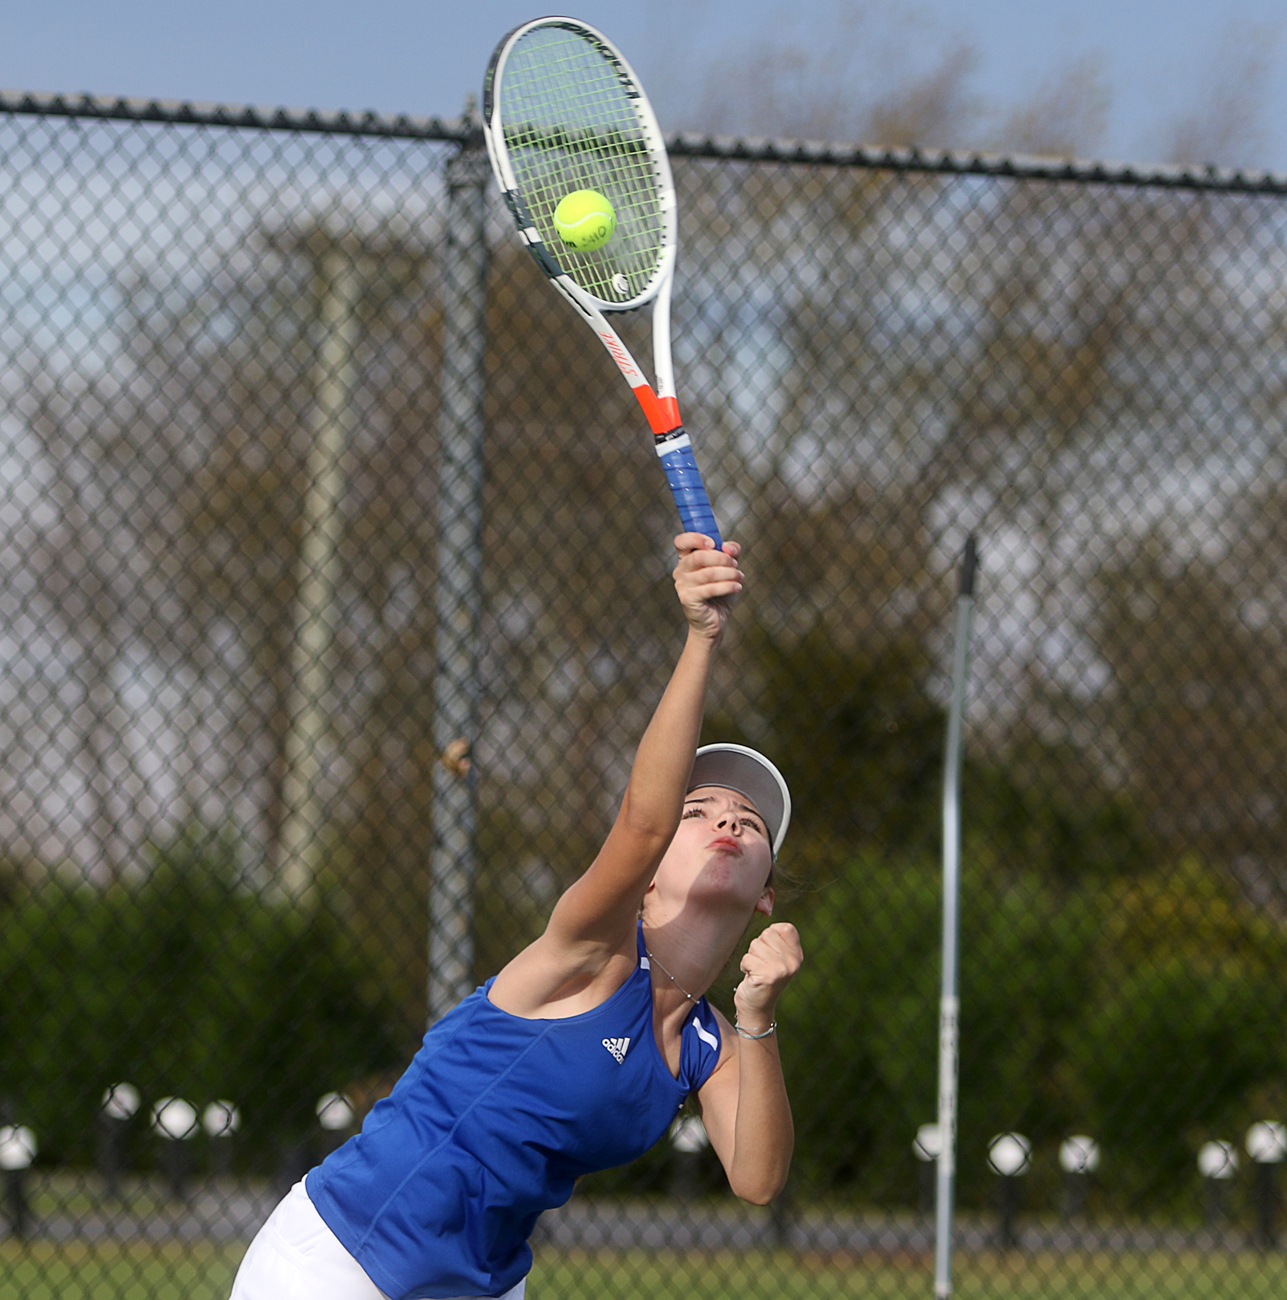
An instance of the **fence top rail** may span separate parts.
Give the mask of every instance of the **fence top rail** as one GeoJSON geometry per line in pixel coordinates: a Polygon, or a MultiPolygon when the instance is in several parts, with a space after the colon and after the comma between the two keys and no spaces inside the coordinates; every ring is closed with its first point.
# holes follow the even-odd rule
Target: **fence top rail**
{"type": "Polygon", "coordinates": [[[389,137],[463,143],[473,137],[477,129],[469,120],[382,114],[372,111],[357,112],[223,104],[145,98],[0,90],[0,112],[23,115],[99,119],[342,135],[389,137]]]}
{"type": "MultiPolygon", "coordinates": [[[[871,169],[1201,191],[1287,196],[1287,174],[1211,166],[1194,167],[1001,154],[985,152],[762,137],[740,137],[679,132],[668,137],[668,148],[673,155],[696,158],[808,164],[871,169]]],[[[73,95],[0,89],[0,113],[343,135],[401,138],[458,143],[481,142],[477,122],[467,115],[457,118],[211,103],[80,94],[73,95]]]]}
{"type": "Polygon", "coordinates": [[[1003,154],[975,151],[838,143],[812,140],[753,137],[712,136],[686,132],[672,135],[667,142],[671,154],[700,158],[792,162],[875,169],[1162,188],[1287,196],[1287,174],[1206,166],[1196,167],[1003,154]]]}

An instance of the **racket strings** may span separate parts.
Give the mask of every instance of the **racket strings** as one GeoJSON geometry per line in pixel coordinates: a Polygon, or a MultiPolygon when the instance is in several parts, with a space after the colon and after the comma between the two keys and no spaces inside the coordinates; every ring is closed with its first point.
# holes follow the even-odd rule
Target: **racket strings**
{"type": "Polygon", "coordinates": [[[629,85],[613,60],[579,32],[543,26],[522,37],[510,52],[498,91],[505,143],[521,197],[536,228],[562,268],[586,291],[607,302],[626,302],[642,293],[659,269],[666,236],[656,164],[629,85]],[[554,210],[565,195],[576,189],[594,189],[613,203],[617,222],[615,237],[601,250],[580,253],[563,244],[554,225],[554,210]]]}

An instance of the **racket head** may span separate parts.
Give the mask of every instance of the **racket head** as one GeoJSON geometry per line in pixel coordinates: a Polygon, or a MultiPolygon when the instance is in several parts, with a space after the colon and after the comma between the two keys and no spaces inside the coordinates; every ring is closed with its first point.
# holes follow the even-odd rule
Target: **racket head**
{"type": "Polygon", "coordinates": [[[604,35],[580,20],[555,15],[522,24],[503,38],[493,55],[485,78],[483,104],[484,132],[493,169],[521,235],[548,276],[569,278],[601,311],[627,311],[649,303],[673,271],[676,239],[675,190],[663,138],[643,88],[624,57],[604,35]],[[563,243],[554,224],[554,210],[565,195],[577,189],[594,189],[612,201],[617,221],[614,236],[599,250],[580,252],[563,243]]]}

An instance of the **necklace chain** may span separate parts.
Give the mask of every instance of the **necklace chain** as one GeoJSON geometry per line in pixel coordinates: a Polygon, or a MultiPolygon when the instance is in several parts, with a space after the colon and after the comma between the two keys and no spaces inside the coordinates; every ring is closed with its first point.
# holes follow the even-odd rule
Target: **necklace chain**
{"type": "Polygon", "coordinates": [[[648,958],[657,965],[676,988],[689,1001],[695,1002],[693,995],[689,993],[681,986],[675,978],[646,946],[645,951],[648,958]]]}

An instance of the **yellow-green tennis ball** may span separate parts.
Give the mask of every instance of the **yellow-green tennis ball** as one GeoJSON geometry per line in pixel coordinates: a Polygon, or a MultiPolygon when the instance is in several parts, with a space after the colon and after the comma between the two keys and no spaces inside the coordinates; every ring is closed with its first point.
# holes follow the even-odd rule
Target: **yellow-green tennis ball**
{"type": "Polygon", "coordinates": [[[560,237],[567,246],[579,252],[593,251],[605,245],[615,233],[616,218],[613,206],[605,196],[594,190],[582,189],[567,194],[555,208],[554,223],[560,237]]]}

